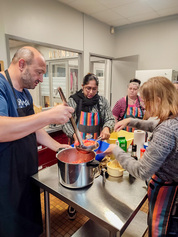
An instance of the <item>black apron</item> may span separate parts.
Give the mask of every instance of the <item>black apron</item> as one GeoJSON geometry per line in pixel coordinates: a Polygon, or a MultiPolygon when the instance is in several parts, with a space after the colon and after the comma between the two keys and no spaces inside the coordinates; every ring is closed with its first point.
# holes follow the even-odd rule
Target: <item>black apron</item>
{"type": "MultiPolygon", "coordinates": [[[[36,185],[32,183],[31,176],[38,172],[38,158],[36,137],[35,132],[23,138],[10,142],[10,145],[4,150],[0,154],[0,237],[37,237],[43,232],[41,211],[40,196],[40,189],[36,185]]],[[[19,117],[31,115],[34,113],[32,104],[24,108],[19,108],[17,109],[19,117]]],[[[17,102],[16,95],[10,78],[7,69],[5,72],[8,80],[12,88],[15,97],[17,102]]]]}

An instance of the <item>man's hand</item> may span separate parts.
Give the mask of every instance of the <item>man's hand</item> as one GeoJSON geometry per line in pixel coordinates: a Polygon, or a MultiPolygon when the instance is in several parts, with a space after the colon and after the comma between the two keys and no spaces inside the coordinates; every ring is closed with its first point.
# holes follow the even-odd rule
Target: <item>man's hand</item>
{"type": "Polygon", "coordinates": [[[60,143],[59,148],[71,148],[71,146],[67,144],[61,144],[60,143]]]}
{"type": "Polygon", "coordinates": [[[74,143],[77,142],[78,142],[78,140],[76,134],[74,133],[73,135],[74,143]]]}
{"type": "Polygon", "coordinates": [[[49,123],[52,124],[64,124],[72,117],[72,113],[74,113],[74,109],[71,107],[61,104],[61,105],[56,106],[51,109],[45,112],[47,113],[48,113],[48,114],[50,121],[49,123]]]}

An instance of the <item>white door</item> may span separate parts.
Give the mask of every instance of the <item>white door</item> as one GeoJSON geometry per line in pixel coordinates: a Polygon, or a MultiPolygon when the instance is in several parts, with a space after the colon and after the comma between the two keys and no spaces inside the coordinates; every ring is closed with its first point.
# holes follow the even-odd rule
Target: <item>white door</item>
{"type": "Polygon", "coordinates": [[[111,72],[111,68],[112,60],[110,59],[93,56],[90,56],[90,72],[94,73],[98,78],[99,80],[99,95],[103,96],[108,100],[109,104],[111,100],[111,85],[112,81],[111,72]]]}

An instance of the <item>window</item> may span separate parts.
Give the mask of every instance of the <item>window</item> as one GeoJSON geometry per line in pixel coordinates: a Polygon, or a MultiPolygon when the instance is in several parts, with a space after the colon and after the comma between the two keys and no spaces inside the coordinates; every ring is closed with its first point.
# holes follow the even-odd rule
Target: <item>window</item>
{"type": "MultiPolygon", "coordinates": [[[[55,106],[56,105],[62,103],[61,99],[57,90],[60,85],[66,97],[67,98],[78,90],[78,87],[80,71],[79,69],[80,68],[81,57],[82,57],[81,53],[68,51],[63,49],[51,48],[35,43],[35,48],[37,48],[44,56],[47,64],[46,69],[46,73],[43,77],[43,82],[33,90],[29,90],[32,95],[34,104],[37,106],[42,106],[42,108],[55,106]]],[[[10,36],[11,37],[6,36],[9,42],[9,50],[11,59],[18,48],[28,45],[34,46],[34,43],[22,40],[18,40],[10,36]]]]}

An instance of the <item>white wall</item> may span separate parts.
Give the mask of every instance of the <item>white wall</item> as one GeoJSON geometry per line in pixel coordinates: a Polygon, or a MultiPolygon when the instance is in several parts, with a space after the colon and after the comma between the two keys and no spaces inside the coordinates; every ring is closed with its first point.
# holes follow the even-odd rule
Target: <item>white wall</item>
{"type": "Polygon", "coordinates": [[[111,108],[113,108],[113,107],[117,101],[118,100],[123,97],[127,95],[127,87],[129,83],[130,79],[133,79],[136,71],[138,67],[138,56],[136,55],[134,56],[127,57],[116,59],[118,60],[113,60],[112,75],[113,80],[112,87],[112,95],[111,108]]]}
{"type": "Polygon", "coordinates": [[[54,0],[29,0],[31,1],[18,0],[10,1],[12,0],[7,0],[3,2],[4,11],[3,9],[4,14],[3,14],[5,29],[5,33],[25,38],[29,40],[33,40],[41,42],[64,46],[64,47],[73,48],[80,50],[84,49],[83,48],[83,39],[82,41],[83,33],[83,27],[82,14],[54,0]]]}
{"type": "Polygon", "coordinates": [[[134,26],[123,29],[118,29],[116,36],[117,38],[115,47],[116,57],[124,57],[132,55],[139,55],[138,66],[138,70],[149,69],[166,69],[170,68],[171,69],[178,70],[178,15],[177,17],[159,22],[149,23],[142,25],[138,26],[134,26]]]}
{"type": "MultiPolygon", "coordinates": [[[[80,51],[84,51],[84,74],[89,72],[89,53],[92,52],[102,55],[108,56],[112,56],[114,52],[114,37],[110,33],[110,29],[107,25],[87,16],[85,16],[80,12],[54,0],[32,0],[28,1],[20,0],[5,0],[1,5],[1,17],[3,20],[0,24],[0,38],[4,38],[5,33],[11,35],[32,41],[54,45],[63,47],[68,49],[72,49],[80,51]]],[[[6,50],[2,51],[3,57],[4,59],[6,56],[6,50]]],[[[3,43],[1,48],[5,48],[3,43]]]]}
{"type": "Polygon", "coordinates": [[[105,24],[98,21],[93,18],[90,17],[85,15],[84,20],[84,55],[86,64],[85,65],[84,70],[87,74],[88,73],[87,68],[89,68],[89,53],[97,55],[112,57],[113,57],[115,48],[115,35],[110,34],[110,27],[105,24]]]}
{"type": "Polygon", "coordinates": [[[136,25],[138,26],[130,26],[116,29],[115,57],[119,59],[113,63],[113,71],[112,76],[113,80],[112,87],[112,100],[111,107],[113,107],[117,100],[123,96],[127,92],[126,87],[130,79],[135,77],[135,70],[168,69],[173,69],[178,71],[178,15],[177,17],[173,17],[163,21],[151,23],[136,25]],[[138,55],[134,57],[131,55],[138,55]]]}

